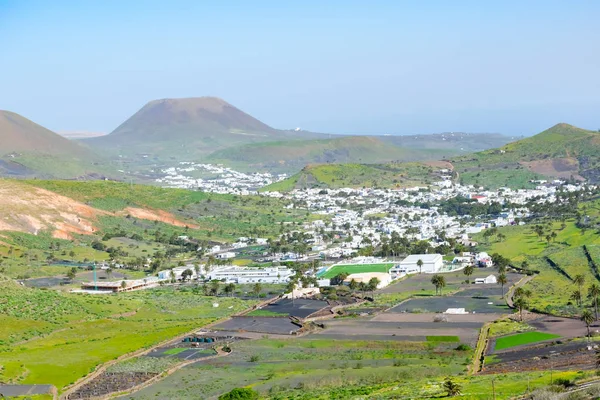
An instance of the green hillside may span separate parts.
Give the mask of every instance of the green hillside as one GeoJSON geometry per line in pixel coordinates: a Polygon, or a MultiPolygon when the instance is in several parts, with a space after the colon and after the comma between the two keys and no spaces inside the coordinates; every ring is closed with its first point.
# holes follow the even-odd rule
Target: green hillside
{"type": "Polygon", "coordinates": [[[422,163],[395,163],[366,165],[362,164],[336,164],[310,165],[304,168],[298,173],[285,180],[273,184],[263,188],[262,191],[277,191],[286,192],[294,189],[313,188],[372,187],[391,188],[410,187],[429,184],[435,180],[435,173],[439,168],[422,163]]]}
{"type": "Polygon", "coordinates": [[[518,187],[530,187],[529,180],[554,178],[598,181],[600,176],[600,133],[582,129],[567,124],[561,123],[537,135],[511,143],[499,148],[480,152],[456,158],[452,162],[461,182],[468,184],[473,184],[496,188],[503,186],[518,187]]]}
{"type": "MultiPolygon", "coordinates": [[[[144,218],[142,213],[136,214],[135,209],[148,210],[160,224],[161,229],[181,233],[188,230],[195,238],[217,240],[232,240],[242,235],[251,236],[276,237],[285,227],[281,227],[285,223],[296,222],[311,219],[306,213],[296,210],[282,211],[284,204],[281,200],[252,196],[241,197],[232,195],[216,194],[180,189],[168,189],[151,186],[97,180],[84,182],[49,180],[32,180],[17,183],[23,185],[21,191],[25,191],[27,186],[44,189],[73,201],[82,203],[95,209],[114,214],[110,215],[96,212],[96,226],[102,233],[122,229],[148,236],[148,231],[156,229],[154,223],[141,222],[144,218]]],[[[40,208],[33,203],[31,208],[23,211],[23,215],[39,217],[40,208]]],[[[0,195],[4,186],[15,182],[10,180],[0,181],[0,195]]],[[[67,211],[72,211],[77,205],[68,205],[67,211]]],[[[0,199],[0,212],[4,203],[0,199]]],[[[65,202],[61,200],[60,207],[65,202]]]]}
{"type": "Polygon", "coordinates": [[[219,151],[210,155],[207,160],[214,163],[221,163],[239,168],[265,168],[271,170],[297,171],[308,164],[335,163],[380,163],[394,161],[412,161],[441,158],[441,152],[434,150],[411,150],[384,143],[380,138],[365,136],[353,136],[322,140],[309,140],[288,142],[271,142],[234,147],[219,151]]]}
{"type": "Polygon", "coordinates": [[[69,140],[17,114],[6,111],[0,111],[0,176],[58,178],[64,179],[94,177],[113,175],[116,171],[111,168],[106,161],[86,147],[78,143],[69,140]]]}

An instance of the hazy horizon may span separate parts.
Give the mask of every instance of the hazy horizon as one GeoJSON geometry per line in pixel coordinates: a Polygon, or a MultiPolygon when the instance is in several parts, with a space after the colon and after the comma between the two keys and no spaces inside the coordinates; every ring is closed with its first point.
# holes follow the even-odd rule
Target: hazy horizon
{"type": "Polygon", "coordinates": [[[595,18],[600,12],[600,3],[586,1],[571,3],[545,1],[486,3],[472,1],[378,2],[367,6],[357,1],[284,3],[261,1],[249,3],[232,1],[215,4],[188,1],[162,2],[157,1],[84,3],[27,1],[0,1],[0,42],[6,62],[0,64],[0,72],[4,78],[0,108],[15,112],[55,131],[111,132],[146,103],[159,98],[217,96],[274,128],[306,130],[336,134],[424,134],[454,131],[500,133],[511,136],[535,134],[561,122],[593,130],[600,128],[598,112],[600,105],[600,55],[595,50],[600,43],[600,29],[595,18]]]}

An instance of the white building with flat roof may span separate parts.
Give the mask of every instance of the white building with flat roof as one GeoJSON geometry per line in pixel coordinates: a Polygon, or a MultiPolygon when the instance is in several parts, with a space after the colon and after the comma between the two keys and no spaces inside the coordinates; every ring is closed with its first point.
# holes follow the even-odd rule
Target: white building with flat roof
{"type": "Polygon", "coordinates": [[[407,257],[395,268],[401,273],[411,274],[412,273],[436,273],[443,267],[443,257],[439,254],[415,254],[407,257]],[[422,260],[422,266],[419,268],[419,260],[422,260]]]}
{"type": "Polygon", "coordinates": [[[228,259],[235,258],[236,255],[235,252],[224,252],[222,253],[216,254],[215,258],[216,257],[218,259],[228,259]]]}
{"type": "Polygon", "coordinates": [[[252,283],[287,283],[294,274],[294,271],[288,268],[283,267],[256,268],[236,266],[223,266],[221,267],[217,267],[208,274],[208,279],[213,280],[220,280],[233,281],[239,284],[252,283]]]}
{"type": "Polygon", "coordinates": [[[476,278],[475,281],[476,284],[495,284],[497,283],[497,279],[495,275],[492,274],[484,278],[476,278]]]}

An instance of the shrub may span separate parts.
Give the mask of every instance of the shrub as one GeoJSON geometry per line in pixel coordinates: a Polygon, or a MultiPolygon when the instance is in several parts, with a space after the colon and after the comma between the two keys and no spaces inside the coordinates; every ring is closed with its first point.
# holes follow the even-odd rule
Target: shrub
{"type": "Polygon", "coordinates": [[[455,350],[460,351],[467,351],[471,350],[470,346],[469,346],[466,344],[459,344],[455,349],[455,350]]]}
{"type": "Polygon", "coordinates": [[[259,393],[249,388],[235,388],[229,392],[220,396],[218,400],[257,400],[259,397],[259,393]]]}
{"type": "Polygon", "coordinates": [[[565,388],[573,387],[576,384],[570,380],[566,378],[557,378],[554,382],[555,385],[562,386],[565,388]]]}
{"type": "Polygon", "coordinates": [[[249,361],[255,363],[253,362],[258,362],[259,360],[259,356],[257,355],[252,355],[249,360],[249,361]]]}

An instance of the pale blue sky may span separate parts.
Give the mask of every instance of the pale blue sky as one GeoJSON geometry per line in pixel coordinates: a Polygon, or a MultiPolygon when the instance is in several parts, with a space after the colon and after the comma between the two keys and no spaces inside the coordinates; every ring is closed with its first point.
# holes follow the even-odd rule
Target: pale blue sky
{"type": "Polygon", "coordinates": [[[0,109],[12,110],[54,130],[110,131],[150,100],[159,98],[215,95],[277,128],[301,127],[315,131],[342,133],[426,133],[446,131],[495,132],[530,135],[561,121],[592,129],[600,128],[600,1],[327,1],[59,1],[0,0],[0,109]]]}

